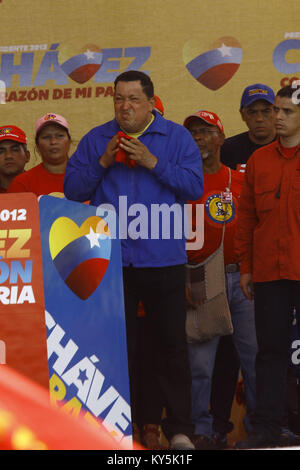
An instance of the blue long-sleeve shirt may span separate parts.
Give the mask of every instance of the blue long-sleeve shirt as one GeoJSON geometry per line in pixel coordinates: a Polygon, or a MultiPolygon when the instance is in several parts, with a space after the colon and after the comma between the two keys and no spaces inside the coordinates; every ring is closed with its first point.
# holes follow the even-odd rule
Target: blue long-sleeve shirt
{"type": "Polygon", "coordinates": [[[115,119],[93,129],[83,137],[67,165],[64,184],[64,192],[67,198],[77,201],[90,200],[91,205],[109,204],[113,206],[123,223],[127,224],[129,236],[121,240],[123,265],[127,266],[131,264],[136,267],[160,267],[186,263],[185,237],[183,231],[184,205],[187,201],[200,198],[203,192],[203,183],[202,162],[200,152],[189,132],[182,126],[164,118],[154,111],[155,119],[139,139],[159,161],[151,171],[141,166],[130,168],[116,161],[110,168],[103,168],[99,163],[99,158],[103,155],[109,140],[121,130],[115,119]],[[172,216],[174,210],[175,224],[168,224],[168,214],[172,216]],[[165,214],[159,222],[157,212],[159,207],[165,214]],[[181,210],[181,237],[178,219],[181,210]],[[123,197],[119,212],[120,196],[123,197]],[[140,230],[140,238],[136,237],[140,230]],[[167,207],[172,208],[168,212],[167,207]]]}

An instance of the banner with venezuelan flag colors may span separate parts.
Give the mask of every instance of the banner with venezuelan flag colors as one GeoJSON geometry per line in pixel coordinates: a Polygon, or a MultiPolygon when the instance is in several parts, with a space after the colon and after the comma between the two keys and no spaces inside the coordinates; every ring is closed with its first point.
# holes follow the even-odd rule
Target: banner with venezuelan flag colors
{"type": "Polygon", "coordinates": [[[50,391],[52,402],[64,410],[76,416],[83,415],[87,420],[96,423],[100,421],[117,442],[122,444],[131,442],[131,419],[125,324],[120,242],[111,236],[109,228],[104,219],[98,216],[96,207],[50,196],[42,196],[39,201],[45,294],[48,359],[49,363],[50,391]]]}
{"type": "Polygon", "coordinates": [[[199,109],[206,109],[216,112],[223,122],[226,136],[247,130],[239,115],[240,100],[243,89],[250,84],[265,83],[276,91],[296,78],[300,80],[300,30],[299,25],[300,5],[298,0],[280,1],[254,0],[250,2],[239,0],[190,0],[188,4],[180,0],[116,0],[109,2],[102,0],[42,0],[1,0],[0,13],[2,20],[0,38],[0,93],[1,125],[14,124],[24,129],[28,137],[32,156],[27,168],[39,164],[40,158],[34,151],[34,127],[36,120],[48,112],[61,114],[69,121],[75,148],[78,141],[87,131],[113,117],[113,81],[124,70],[133,69],[145,71],[152,77],[156,93],[162,100],[167,118],[182,123],[186,116],[199,109]]]}

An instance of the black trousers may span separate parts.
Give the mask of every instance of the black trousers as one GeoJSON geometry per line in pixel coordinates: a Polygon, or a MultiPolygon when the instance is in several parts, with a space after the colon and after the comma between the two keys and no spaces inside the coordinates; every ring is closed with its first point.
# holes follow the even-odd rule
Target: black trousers
{"type": "Polygon", "coordinates": [[[257,403],[253,421],[254,431],[262,432],[272,437],[276,437],[280,434],[285,405],[287,375],[289,360],[291,337],[292,309],[296,306],[298,326],[299,325],[300,299],[300,281],[284,280],[254,283],[255,318],[258,346],[258,352],[256,362],[257,403]]]}
{"type": "Polygon", "coordinates": [[[178,433],[193,435],[193,427],[190,419],[191,413],[191,379],[189,367],[185,328],[185,280],[184,265],[159,268],[141,268],[127,267],[123,268],[123,274],[129,372],[132,415],[133,422],[161,424],[162,408],[166,408],[166,419],[162,422],[162,427],[167,439],[178,433]],[[137,308],[139,300],[143,302],[146,312],[145,318],[137,318],[137,308]]]}
{"type": "Polygon", "coordinates": [[[213,430],[222,434],[230,433],[233,430],[234,426],[230,419],[233,402],[239,375],[240,363],[239,359],[233,340],[232,335],[227,335],[220,338],[215,360],[212,382],[211,397],[210,403],[211,407],[211,413],[213,417],[213,430]]]}

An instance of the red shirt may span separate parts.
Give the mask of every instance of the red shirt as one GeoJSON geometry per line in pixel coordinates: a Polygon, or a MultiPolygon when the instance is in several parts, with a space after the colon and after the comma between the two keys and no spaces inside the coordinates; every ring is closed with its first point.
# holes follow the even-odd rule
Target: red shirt
{"type": "MultiPolygon", "coordinates": [[[[243,179],[244,175],[236,170],[231,170],[223,164],[221,168],[216,174],[204,174],[204,192],[202,196],[199,200],[190,202],[190,204],[204,204],[204,244],[201,250],[192,250],[187,252],[189,262],[199,263],[203,261],[219,247],[222,239],[223,220],[225,220],[224,255],[225,264],[237,263],[237,258],[234,252],[234,238],[237,215],[237,207],[243,179]],[[231,184],[230,188],[233,198],[232,204],[222,204],[221,199],[221,192],[225,191],[229,181],[229,169],[231,172],[231,184]]],[[[195,215],[193,210],[193,231],[195,226],[195,215]]]]}
{"type": "Polygon", "coordinates": [[[43,195],[47,195],[53,193],[61,193],[63,196],[63,191],[64,173],[57,174],[51,173],[45,169],[42,163],[15,177],[9,187],[7,191],[8,193],[31,192],[38,196],[43,195]]]}
{"type": "Polygon", "coordinates": [[[282,279],[300,280],[300,144],[293,149],[282,148],[280,142],[276,141],[254,152],[248,161],[239,206],[239,214],[236,235],[236,252],[241,263],[241,273],[252,273],[253,281],[258,282],[270,281],[282,279]]]}

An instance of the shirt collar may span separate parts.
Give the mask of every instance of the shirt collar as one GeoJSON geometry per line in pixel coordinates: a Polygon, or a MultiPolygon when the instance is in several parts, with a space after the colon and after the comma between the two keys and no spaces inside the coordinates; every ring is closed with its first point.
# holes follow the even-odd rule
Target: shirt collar
{"type": "MultiPolygon", "coordinates": [[[[167,134],[167,125],[166,121],[160,114],[160,113],[155,110],[151,111],[153,112],[155,118],[151,124],[146,130],[144,134],[158,133],[159,134],[167,134]]],[[[118,123],[115,118],[102,126],[101,127],[101,135],[111,138],[118,133],[121,129],[118,123]]]]}
{"type": "MultiPolygon", "coordinates": [[[[279,137],[277,137],[276,142],[276,150],[282,157],[287,158],[288,158],[284,153],[283,152],[284,147],[280,144],[279,137]]],[[[293,154],[289,158],[293,158],[297,155],[300,150],[300,142],[298,145],[294,147],[295,150],[293,154]]]]}

